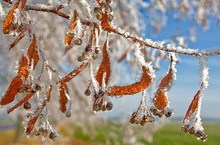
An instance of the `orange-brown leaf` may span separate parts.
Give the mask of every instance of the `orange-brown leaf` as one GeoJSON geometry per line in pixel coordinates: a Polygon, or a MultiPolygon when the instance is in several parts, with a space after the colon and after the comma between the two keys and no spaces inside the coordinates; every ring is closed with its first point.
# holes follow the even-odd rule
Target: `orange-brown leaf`
{"type": "Polygon", "coordinates": [[[83,71],[86,66],[91,62],[89,61],[85,61],[87,62],[84,62],[78,67],[71,72],[67,75],[59,80],[57,83],[60,82],[64,82],[64,83],[68,82],[76,76],[81,72],[83,71]]]}
{"type": "Polygon", "coordinates": [[[16,2],[10,10],[5,19],[3,23],[3,31],[5,34],[9,34],[10,32],[11,26],[13,22],[14,18],[14,12],[17,7],[18,7],[19,3],[20,2],[16,2]]]}
{"type": "Polygon", "coordinates": [[[27,95],[21,100],[17,103],[7,110],[7,113],[13,112],[12,111],[20,106],[26,102],[33,97],[35,93],[31,93],[27,95]]]}
{"type": "Polygon", "coordinates": [[[78,14],[75,10],[74,12],[74,16],[70,24],[67,32],[66,33],[65,39],[64,40],[64,44],[67,46],[69,46],[73,38],[73,36],[71,36],[71,31],[75,28],[77,24],[77,20],[78,14]]]}
{"type": "Polygon", "coordinates": [[[105,84],[107,84],[108,83],[111,71],[110,61],[107,50],[107,42],[108,44],[107,40],[106,40],[102,49],[103,56],[101,64],[96,74],[96,79],[98,82],[100,87],[102,85],[102,81],[104,73],[106,74],[105,79],[105,84]]]}
{"type": "Polygon", "coordinates": [[[110,96],[115,96],[126,95],[130,95],[135,94],[146,89],[152,82],[152,78],[149,72],[149,69],[143,66],[142,68],[143,74],[142,72],[142,77],[140,81],[130,85],[124,86],[115,86],[111,87],[107,90],[107,94],[110,96]]]}
{"type": "Polygon", "coordinates": [[[188,109],[184,118],[184,121],[192,115],[198,108],[198,103],[201,93],[201,88],[200,88],[195,95],[189,107],[188,108],[188,109]]]}
{"type": "Polygon", "coordinates": [[[5,96],[2,96],[0,101],[0,105],[6,105],[14,101],[15,97],[15,96],[18,92],[18,90],[22,85],[23,84],[22,79],[18,76],[17,76],[13,78],[7,90],[4,95],[5,96]]]}
{"type": "Polygon", "coordinates": [[[155,95],[153,99],[153,102],[156,108],[160,110],[164,110],[168,105],[169,101],[164,91],[162,90],[158,90],[155,95]]]}
{"type": "Polygon", "coordinates": [[[168,73],[166,75],[161,81],[159,85],[158,91],[160,89],[169,90],[171,87],[172,83],[174,80],[173,76],[174,70],[172,70],[172,64],[175,63],[173,59],[172,60],[172,56],[171,58],[170,65],[168,73]]]}
{"type": "Polygon", "coordinates": [[[33,60],[33,70],[35,68],[39,60],[38,50],[37,45],[36,37],[34,33],[33,35],[33,38],[31,43],[28,49],[28,52],[27,52],[30,63],[29,65],[31,65],[31,64],[33,60]]]}
{"type": "Polygon", "coordinates": [[[40,112],[38,114],[31,119],[30,120],[28,123],[27,127],[25,131],[26,134],[29,135],[33,129],[36,122],[39,116],[40,112]]]}
{"type": "Polygon", "coordinates": [[[27,78],[29,74],[28,67],[28,60],[23,54],[22,57],[19,62],[18,71],[18,76],[22,77],[27,78]]]}
{"type": "Polygon", "coordinates": [[[68,100],[67,96],[66,96],[68,93],[68,89],[66,83],[61,83],[59,90],[59,97],[60,109],[64,114],[66,110],[66,104],[68,100]]]}

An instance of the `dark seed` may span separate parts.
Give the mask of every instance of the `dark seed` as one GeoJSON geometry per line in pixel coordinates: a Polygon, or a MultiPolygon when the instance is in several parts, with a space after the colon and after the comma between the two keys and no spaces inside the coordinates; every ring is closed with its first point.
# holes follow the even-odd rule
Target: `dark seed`
{"type": "Polygon", "coordinates": [[[134,124],[135,122],[135,118],[131,118],[130,121],[131,124],[134,124]]]}
{"type": "Polygon", "coordinates": [[[193,127],[191,128],[190,128],[188,132],[191,134],[195,134],[195,128],[193,127]]]}
{"type": "Polygon", "coordinates": [[[106,105],[102,105],[102,111],[106,111],[107,107],[106,109],[106,105]]]}
{"type": "Polygon", "coordinates": [[[53,132],[52,131],[49,135],[49,138],[53,140],[56,140],[54,139],[58,137],[58,134],[53,132]]]}
{"type": "Polygon", "coordinates": [[[37,84],[36,83],[35,88],[37,91],[41,89],[41,86],[37,84]]]}
{"type": "Polygon", "coordinates": [[[86,96],[90,96],[91,94],[91,92],[89,88],[87,88],[84,93],[86,96]]]}
{"type": "Polygon", "coordinates": [[[71,117],[71,111],[66,111],[65,113],[66,117],[71,117]]]}
{"type": "Polygon", "coordinates": [[[98,57],[98,55],[97,54],[93,54],[92,57],[93,59],[97,59],[98,57]]]}
{"type": "Polygon", "coordinates": [[[82,39],[78,38],[79,39],[74,40],[74,43],[77,45],[81,45],[82,43],[82,39]]]}
{"type": "Polygon", "coordinates": [[[140,124],[141,126],[145,126],[147,123],[145,120],[141,120],[140,124]]]}
{"type": "Polygon", "coordinates": [[[101,8],[97,7],[94,8],[94,13],[98,13],[101,12],[101,8]]]}
{"type": "Polygon", "coordinates": [[[100,104],[95,104],[93,107],[94,112],[95,111],[97,111],[101,110],[101,108],[100,104]]]}
{"type": "Polygon", "coordinates": [[[107,110],[110,110],[108,111],[112,110],[113,106],[114,105],[110,102],[108,102],[106,106],[107,110]]]}
{"type": "Polygon", "coordinates": [[[29,102],[25,102],[27,103],[24,103],[23,107],[25,107],[23,108],[27,110],[31,109],[31,104],[29,102]]]}
{"type": "Polygon", "coordinates": [[[86,52],[91,52],[92,50],[90,46],[88,44],[85,49],[86,52]]]}
{"type": "Polygon", "coordinates": [[[102,14],[98,13],[97,15],[96,13],[96,18],[99,20],[103,19],[102,18],[102,14]]]}
{"type": "Polygon", "coordinates": [[[100,49],[97,47],[95,49],[95,53],[98,54],[99,54],[100,49]]]}
{"type": "Polygon", "coordinates": [[[102,96],[104,96],[104,91],[100,90],[99,93],[100,98],[102,96]]]}
{"type": "Polygon", "coordinates": [[[79,56],[78,59],[79,62],[82,62],[85,58],[83,56],[79,56]]]}

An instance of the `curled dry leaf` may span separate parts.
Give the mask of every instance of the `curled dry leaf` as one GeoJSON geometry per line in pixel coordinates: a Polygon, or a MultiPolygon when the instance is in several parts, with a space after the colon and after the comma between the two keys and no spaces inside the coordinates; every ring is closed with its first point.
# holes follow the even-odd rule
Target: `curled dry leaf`
{"type": "Polygon", "coordinates": [[[152,76],[150,74],[149,69],[143,66],[142,67],[142,72],[143,70],[142,76],[140,81],[130,85],[124,86],[115,86],[111,87],[107,90],[107,94],[110,96],[115,96],[126,95],[130,95],[135,94],[146,89],[152,82],[152,76]]]}
{"type": "Polygon", "coordinates": [[[7,110],[7,113],[13,112],[12,111],[20,106],[26,102],[34,96],[35,92],[34,93],[30,93],[17,103],[7,110]]]}
{"type": "Polygon", "coordinates": [[[188,109],[184,118],[184,121],[188,119],[198,108],[198,105],[199,99],[201,96],[200,97],[201,94],[202,88],[200,88],[195,95],[189,107],[188,108],[188,109]]]}
{"type": "Polygon", "coordinates": [[[169,101],[167,97],[165,92],[162,90],[158,90],[155,95],[153,99],[153,102],[156,108],[160,110],[164,110],[168,105],[169,101]]]}
{"type": "Polygon", "coordinates": [[[159,88],[157,89],[162,89],[166,90],[166,91],[170,89],[172,85],[175,78],[174,74],[175,76],[175,70],[173,70],[174,68],[173,67],[173,63],[175,63],[171,55],[170,65],[168,73],[166,75],[161,81],[159,85],[159,88]]]}
{"type": "Polygon", "coordinates": [[[99,86],[102,86],[102,82],[104,73],[106,74],[105,77],[105,84],[107,84],[109,80],[111,71],[110,59],[107,51],[108,40],[106,40],[102,49],[103,56],[101,64],[96,74],[96,79],[99,84],[99,86]]]}
{"type": "Polygon", "coordinates": [[[13,78],[7,90],[4,95],[5,96],[2,96],[0,101],[0,105],[6,105],[14,101],[15,97],[15,96],[18,92],[18,89],[21,88],[22,84],[23,84],[22,80],[20,76],[17,76],[13,78]]]}
{"type": "Polygon", "coordinates": [[[26,0],[17,0],[19,1],[15,3],[9,12],[5,19],[3,23],[3,31],[5,34],[9,34],[10,32],[11,26],[14,20],[14,13],[17,8],[19,9],[19,11],[23,10],[25,6],[26,2],[26,0]]]}
{"type": "Polygon", "coordinates": [[[33,38],[31,43],[28,49],[27,53],[30,63],[29,65],[32,65],[32,60],[33,62],[33,70],[35,68],[39,60],[39,56],[38,51],[37,42],[35,34],[33,34],[33,38]]]}
{"type": "Polygon", "coordinates": [[[64,40],[64,44],[67,46],[69,46],[73,38],[72,33],[71,35],[71,31],[76,27],[77,23],[77,20],[78,14],[74,9],[74,15],[71,22],[70,23],[69,27],[66,33],[66,35],[64,40]]]}
{"type": "Polygon", "coordinates": [[[66,83],[62,82],[61,83],[59,90],[59,97],[60,109],[64,114],[65,112],[67,108],[66,109],[66,104],[68,100],[67,94],[69,93],[66,83]]]}
{"type": "Polygon", "coordinates": [[[38,114],[31,119],[29,121],[27,127],[25,131],[26,134],[29,135],[33,129],[36,122],[39,116],[41,111],[38,113],[38,114]]]}
{"type": "Polygon", "coordinates": [[[60,82],[64,82],[64,83],[68,82],[76,76],[81,72],[83,71],[86,66],[89,66],[87,65],[91,62],[88,60],[84,62],[80,65],[80,66],[75,69],[67,75],[59,80],[57,83],[60,82]]]}
{"type": "Polygon", "coordinates": [[[18,2],[16,2],[12,8],[10,10],[5,19],[3,23],[3,31],[5,34],[9,34],[10,32],[11,26],[13,22],[14,18],[14,16],[15,8],[16,10],[19,4],[19,0],[18,2]]]}
{"type": "Polygon", "coordinates": [[[18,71],[17,73],[19,77],[22,77],[27,78],[29,74],[28,67],[28,60],[23,54],[19,62],[18,71]]]}

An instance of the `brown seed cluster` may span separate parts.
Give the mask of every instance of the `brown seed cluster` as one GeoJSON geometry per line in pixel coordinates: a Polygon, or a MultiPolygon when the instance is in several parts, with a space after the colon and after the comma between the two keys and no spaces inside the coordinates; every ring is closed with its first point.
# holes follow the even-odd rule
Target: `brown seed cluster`
{"type": "Polygon", "coordinates": [[[183,132],[191,134],[195,136],[196,137],[198,137],[196,138],[205,142],[207,140],[207,136],[204,132],[203,130],[199,130],[194,127],[190,127],[189,125],[183,125],[181,128],[181,129],[183,132]]]}
{"type": "Polygon", "coordinates": [[[167,117],[167,118],[172,116],[174,114],[173,111],[174,110],[172,110],[168,108],[167,108],[164,110],[159,110],[154,106],[153,105],[150,109],[150,110],[153,114],[154,115],[159,117],[160,119],[163,115],[167,117]]]}
{"type": "Polygon", "coordinates": [[[104,2],[99,6],[101,7],[95,7],[94,9],[94,13],[96,13],[96,18],[101,21],[105,20],[104,19],[108,21],[109,22],[111,22],[113,20],[114,16],[112,14],[111,16],[112,8],[110,5],[111,1],[108,0],[104,2]]]}
{"type": "Polygon", "coordinates": [[[152,115],[148,112],[141,113],[137,111],[134,111],[131,116],[130,121],[131,124],[141,124],[139,125],[144,126],[148,123],[146,122],[154,122],[154,119],[152,115]]]}

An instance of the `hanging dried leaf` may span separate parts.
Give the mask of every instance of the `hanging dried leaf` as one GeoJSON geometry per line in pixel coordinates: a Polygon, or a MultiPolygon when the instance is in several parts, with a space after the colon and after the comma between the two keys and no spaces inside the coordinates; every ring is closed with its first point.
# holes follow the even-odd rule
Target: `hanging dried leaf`
{"type": "Polygon", "coordinates": [[[59,97],[60,109],[64,114],[65,112],[67,108],[66,109],[66,104],[68,100],[67,94],[69,93],[68,90],[66,83],[62,82],[61,83],[59,90],[59,97]]]}
{"type": "Polygon", "coordinates": [[[22,85],[23,84],[22,79],[18,76],[17,76],[13,78],[7,90],[4,95],[5,96],[2,96],[0,101],[0,105],[6,105],[14,101],[15,97],[15,96],[18,92],[18,90],[22,85]]]}
{"type": "Polygon", "coordinates": [[[152,82],[152,78],[150,74],[149,69],[143,66],[142,68],[143,74],[142,72],[142,77],[140,81],[130,85],[124,86],[115,86],[111,87],[107,90],[107,94],[110,96],[115,96],[126,95],[130,95],[135,94],[146,89],[152,82]]]}
{"type": "Polygon", "coordinates": [[[12,111],[20,106],[26,102],[34,96],[35,92],[31,93],[30,93],[17,103],[7,110],[7,113],[13,112],[12,111]]]}
{"type": "Polygon", "coordinates": [[[28,49],[28,52],[27,52],[30,63],[29,65],[31,65],[31,64],[33,60],[33,70],[35,68],[39,60],[38,50],[36,38],[35,34],[33,34],[33,38],[31,43],[28,49]]]}
{"type": "Polygon", "coordinates": [[[12,50],[10,49],[17,45],[24,36],[25,36],[23,32],[22,31],[11,45],[10,44],[9,50],[12,50]]]}
{"type": "Polygon", "coordinates": [[[164,110],[168,105],[169,101],[167,97],[165,92],[162,90],[158,90],[155,95],[153,99],[153,102],[156,108],[160,110],[164,110]]]}
{"type": "Polygon", "coordinates": [[[189,107],[188,108],[188,109],[184,118],[184,121],[190,117],[198,108],[198,103],[199,99],[201,96],[200,97],[202,89],[203,88],[200,88],[195,95],[189,107]]]}
{"type": "Polygon", "coordinates": [[[73,17],[71,22],[70,23],[68,30],[66,33],[65,40],[64,39],[64,44],[67,46],[69,46],[71,42],[74,37],[71,33],[72,30],[76,27],[77,23],[77,20],[78,14],[74,9],[74,17],[73,17]]]}
{"type": "Polygon", "coordinates": [[[39,116],[41,111],[39,113],[31,119],[30,120],[28,123],[27,127],[25,131],[26,134],[29,135],[33,129],[36,122],[39,116]]]}
{"type": "Polygon", "coordinates": [[[13,22],[14,18],[14,13],[16,8],[18,7],[19,3],[20,2],[16,2],[9,12],[5,19],[3,23],[3,31],[5,34],[9,34],[10,32],[11,26],[13,22]]]}
{"type": "Polygon", "coordinates": [[[105,79],[105,84],[107,84],[108,83],[111,71],[110,61],[107,50],[108,40],[106,40],[102,49],[103,56],[101,64],[96,74],[96,79],[99,84],[99,86],[102,86],[102,82],[104,73],[106,74],[105,79]]]}
{"type": "Polygon", "coordinates": [[[49,102],[51,97],[52,85],[50,85],[48,90],[46,94],[47,100],[47,102],[49,102]]]}
{"type": "Polygon", "coordinates": [[[169,70],[167,74],[161,81],[159,85],[158,90],[161,89],[167,90],[166,91],[170,89],[175,79],[175,73],[176,71],[174,67],[175,67],[175,63],[176,63],[173,59],[172,55],[171,57],[169,70]]]}
{"type": "Polygon", "coordinates": [[[86,66],[90,63],[89,59],[88,61],[83,62],[80,66],[75,69],[67,75],[59,80],[57,83],[60,82],[64,82],[64,83],[68,82],[76,76],[81,72],[83,71],[86,66]]]}
{"type": "Polygon", "coordinates": [[[27,78],[29,74],[28,67],[28,60],[23,54],[22,57],[19,62],[18,71],[17,73],[19,77],[22,77],[27,78]]]}

